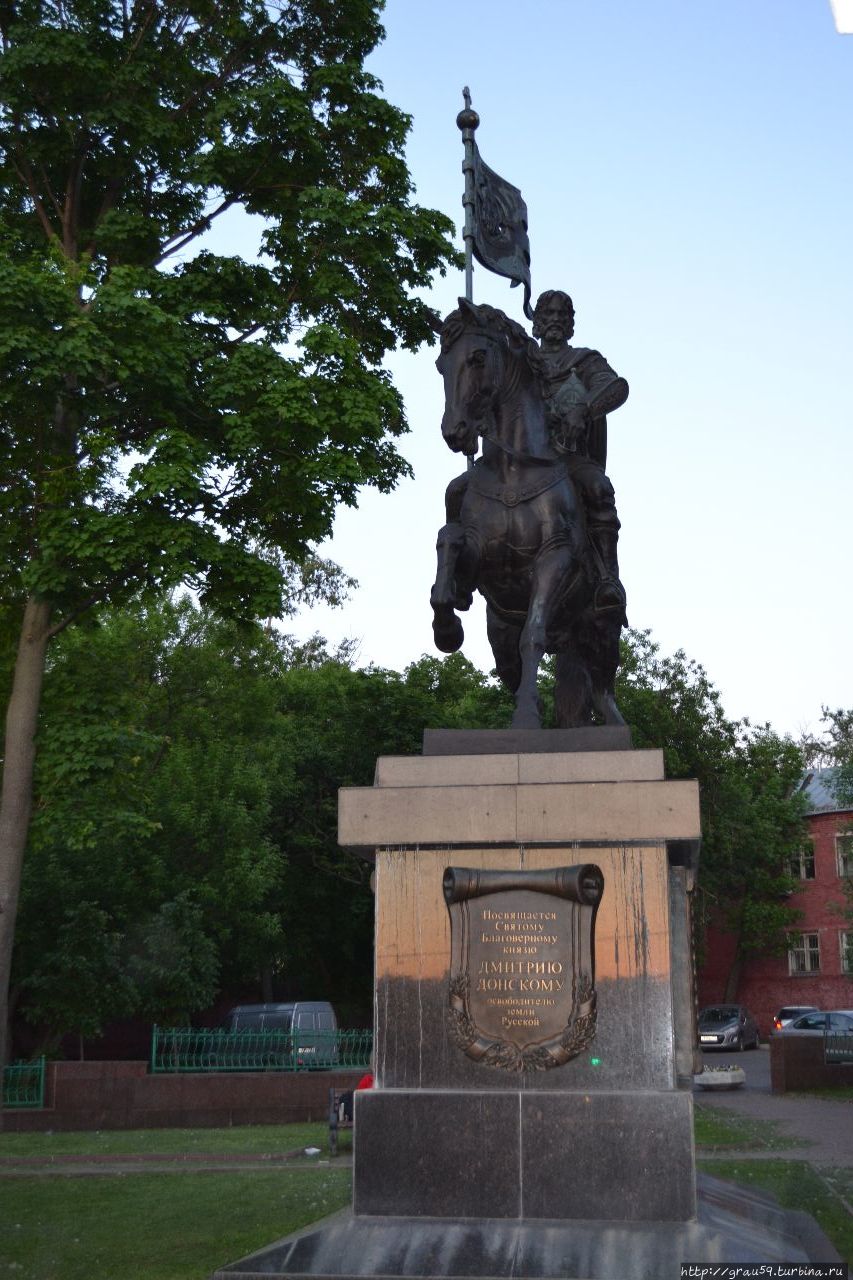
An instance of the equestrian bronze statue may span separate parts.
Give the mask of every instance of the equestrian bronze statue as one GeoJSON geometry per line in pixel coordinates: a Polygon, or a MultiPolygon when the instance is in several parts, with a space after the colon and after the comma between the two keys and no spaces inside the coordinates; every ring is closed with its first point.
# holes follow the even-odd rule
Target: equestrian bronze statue
{"type": "Polygon", "coordinates": [[[606,415],[625,402],[629,388],[597,351],[569,346],[575,316],[570,298],[557,290],[542,294],[533,313],[535,343],[520,325],[495,308],[462,300],[442,325],[438,368],[444,378],[446,402],[441,431],[449,448],[473,458],[482,440],[482,454],[466,472],[452,481],[446,492],[446,521],[437,538],[438,571],[431,595],[435,641],[440,650],[453,653],[464,641],[458,612],[469,609],[476,589],[486,599],[488,636],[499,677],[515,696],[513,728],[540,728],[537,672],[545,653],[555,654],[555,702],[557,727],[624,723],[613,696],[621,630],[627,622],[617,560],[618,521],[612,485],[606,475],[606,415]]]}

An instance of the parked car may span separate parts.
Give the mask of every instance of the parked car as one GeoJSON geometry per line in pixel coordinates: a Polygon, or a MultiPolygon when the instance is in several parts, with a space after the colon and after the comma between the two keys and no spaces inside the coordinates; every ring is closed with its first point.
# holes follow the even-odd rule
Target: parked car
{"type": "Polygon", "coordinates": [[[816,1011],[808,1013],[794,1020],[787,1026],[782,1029],[781,1034],[786,1035],[822,1035],[826,1032],[853,1032],[853,1009],[844,1010],[816,1011]]]}
{"type": "Polygon", "coordinates": [[[783,1029],[795,1020],[806,1014],[819,1012],[816,1006],[783,1006],[777,1013],[773,1020],[773,1032],[777,1032],[783,1029]]]}
{"type": "Polygon", "coordinates": [[[699,1013],[698,1028],[700,1045],[704,1049],[720,1048],[739,1050],[759,1048],[759,1035],[757,1023],[745,1006],[737,1004],[721,1004],[704,1007],[699,1013]]]}
{"type": "Polygon", "coordinates": [[[332,1004],[324,1001],[295,1002],[258,1004],[237,1006],[230,1011],[223,1022],[223,1030],[230,1032],[276,1032],[289,1033],[294,1065],[298,1067],[330,1067],[338,1062],[337,1021],[332,1004]]]}

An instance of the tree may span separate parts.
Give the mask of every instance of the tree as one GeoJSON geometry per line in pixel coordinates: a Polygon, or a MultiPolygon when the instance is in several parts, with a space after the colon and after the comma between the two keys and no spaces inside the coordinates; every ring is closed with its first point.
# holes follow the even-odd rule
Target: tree
{"type": "Polygon", "coordinates": [[[271,831],[287,862],[289,873],[278,909],[287,920],[288,961],[295,971],[323,986],[323,992],[346,1012],[348,1006],[361,1015],[372,1006],[372,956],[374,905],[370,888],[371,864],[337,844],[338,788],[372,785],[377,756],[419,754],[424,727],[495,727],[496,706],[503,707],[504,723],[508,723],[513,703],[501,688],[458,653],[442,659],[423,657],[402,674],[374,667],[354,668],[349,653],[329,654],[321,646],[308,653],[294,654],[280,684],[280,707],[293,742],[290,770],[282,772],[271,831]]]}
{"type": "Polygon", "coordinates": [[[64,1032],[96,1037],[108,1022],[133,1014],[168,1023],[207,1009],[223,990],[329,997],[344,1020],[365,1016],[371,1005],[373,908],[367,863],[337,846],[337,790],[340,785],[370,785],[378,754],[417,752],[424,724],[484,723],[496,692],[511,713],[506,696],[460,655],[419,661],[403,675],[375,668],[355,669],[346,650],[330,654],[320,638],[300,647],[275,630],[223,621],[186,599],[112,611],[61,634],[52,650],[45,681],[44,720],[36,769],[36,808],[23,880],[12,992],[19,1018],[44,1047],[54,1047],[64,1032]]]}
{"type": "Polygon", "coordinates": [[[800,744],[810,768],[832,769],[830,784],[840,807],[853,807],[853,709],[846,710],[841,708],[833,709],[824,705],[822,709],[821,722],[824,728],[820,735],[807,735],[800,744]]]}
{"type": "Polygon", "coordinates": [[[275,635],[260,627],[219,620],[185,600],[117,611],[63,633],[52,650],[45,682],[44,716],[35,782],[37,801],[24,875],[13,967],[13,1002],[50,1047],[66,1032],[97,1036],[107,1022],[134,1014],[162,1021],[182,1020],[212,1003],[223,982],[253,976],[281,942],[282,922],[271,908],[285,870],[280,850],[269,838],[272,797],[286,762],[278,698],[283,653],[275,635]]]}
{"type": "Polygon", "coordinates": [[[353,504],[363,483],[387,489],[408,469],[392,442],[406,428],[401,403],[380,361],[396,343],[412,348],[431,337],[435,317],[413,294],[453,258],[445,217],[415,205],[403,150],[409,119],[383,99],[362,63],[382,35],[375,0],[310,0],[277,6],[258,0],[22,0],[0,8],[0,461],[7,483],[0,492],[0,633],[18,640],[7,713],[0,829],[0,1061],[6,1032],[6,996],[21,866],[31,810],[34,745],[47,645],[90,609],[186,581],[205,603],[240,617],[277,614],[286,559],[301,560],[328,533],[337,503],[353,504]],[[231,210],[261,219],[261,253],[256,261],[212,252],[203,240],[213,221],[231,210]]]}
{"type": "Polygon", "coordinates": [[[788,905],[788,896],[796,883],[787,875],[787,861],[803,841],[805,803],[798,788],[804,763],[798,745],[769,728],[730,720],[723,710],[721,697],[702,666],[679,651],[671,657],[661,656],[649,633],[629,632],[623,646],[623,660],[617,680],[617,701],[631,727],[635,746],[662,746],[667,776],[699,780],[703,837],[699,879],[700,920],[715,922],[737,937],[737,945],[724,999],[734,1000],[744,960],[751,954],[786,948],[786,930],[800,914],[788,905]]]}

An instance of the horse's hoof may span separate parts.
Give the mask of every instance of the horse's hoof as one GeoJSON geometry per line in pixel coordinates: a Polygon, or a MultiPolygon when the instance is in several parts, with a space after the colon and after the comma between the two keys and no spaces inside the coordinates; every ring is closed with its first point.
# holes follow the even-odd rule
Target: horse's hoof
{"type": "Polygon", "coordinates": [[[611,577],[599,581],[594,594],[594,608],[596,612],[607,612],[613,610],[624,612],[626,605],[626,598],[624,590],[619,582],[611,577]]]}
{"type": "Polygon", "coordinates": [[[437,648],[443,653],[453,653],[460,649],[464,640],[464,632],[461,622],[454,614],[447,618],[435,616],[433,623],[434,642],[437,648]]]}
{"type": "Polygon", "coordinates": [[[513,729],[534,730],[541,728],[541,719],[537,710],[528,708],[516,708],[512,719],[511,726],[513,729]]]}

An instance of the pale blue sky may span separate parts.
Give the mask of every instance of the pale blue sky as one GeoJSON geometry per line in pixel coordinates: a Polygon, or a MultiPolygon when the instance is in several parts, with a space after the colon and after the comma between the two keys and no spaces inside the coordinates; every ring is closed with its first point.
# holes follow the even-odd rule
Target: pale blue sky
{"type": "MultiPolygon", "coordinates": [[[[578,344],[599,348],[632,386],[629,401],[610,420],[610,468],[622,523],[620,555],[632,626],[651,629],[665,651],[681,647],[707,667],[730,712],[792,732],[817,725],[821,703],[852,706],[850,558],[853,403],[853,37],[836,33],[828,0],[498,0],[389,0],[385,13],[387,39],[371,61],[390,99],[415,117],[408,155],[420,202],[442,209],[461,225],[461,137],[454,123],[466,82],[482,120],[477,139],[486,162],[522,189],[529,211],[534,297],[545,288],[566,288],[576,301],[578,344]]],[[[391,497],[366,493],[359,510],[340,513],[334,541],[324,548],[360,580],[360,588],[342,611],[313,610],[293,629],[361,640],[360,659],[399,668],[431,648],[429,594],[444,485],[461,468],[440,437],[442,389],[430,349],[389,362],[407,405],[412,434],[401,443],[417,474],[391,497]]],[[[477,269],[473,295],[521,319],[521,291],[477,269]]],[[[481,613],[470,614],[464,652],[486,670],[491,664],[481,613]]],[[[438,284],[431,300],[445,314],[465,287],[461,274],[438,284]]]]}

